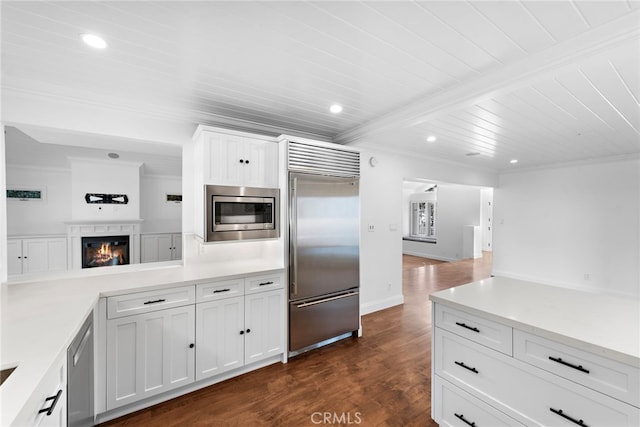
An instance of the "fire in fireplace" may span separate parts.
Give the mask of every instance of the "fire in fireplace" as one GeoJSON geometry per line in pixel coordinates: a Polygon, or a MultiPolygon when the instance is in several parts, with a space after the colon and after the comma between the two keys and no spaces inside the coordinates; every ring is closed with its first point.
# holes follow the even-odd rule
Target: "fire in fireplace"
{"type": "Polygon", "coordinates": [[[129,251],[129,235],[121,236],[109,236],[87,237],[82,237],[82,268],[88,268],[130,264],[129,251]]]}

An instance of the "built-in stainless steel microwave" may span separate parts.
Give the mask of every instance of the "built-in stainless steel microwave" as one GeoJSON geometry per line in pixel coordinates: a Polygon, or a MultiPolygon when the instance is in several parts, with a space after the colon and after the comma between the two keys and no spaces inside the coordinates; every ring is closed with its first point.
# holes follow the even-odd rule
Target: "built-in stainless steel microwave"
{"type": "Polygon", "coordinates": [[[279,189],[229,186],[205,185],[205,203],[206,217],[205,224],[206,230],[204,234],[207,242],[217,241],[274,238],[279,237],[279,189]]]}

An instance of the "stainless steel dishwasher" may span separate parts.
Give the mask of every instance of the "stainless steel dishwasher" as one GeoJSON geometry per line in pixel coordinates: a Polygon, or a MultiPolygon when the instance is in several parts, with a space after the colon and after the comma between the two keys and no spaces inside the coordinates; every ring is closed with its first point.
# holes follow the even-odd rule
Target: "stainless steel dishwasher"
{"type": "Polygon", "coordinates": [[[67,353],[67,425],[71,427],[82,426],[94,426],[94,372],[93,365],[94,361],[93,340],[93,312],[91,312],[78,333],[69,347],[67,353]]]}

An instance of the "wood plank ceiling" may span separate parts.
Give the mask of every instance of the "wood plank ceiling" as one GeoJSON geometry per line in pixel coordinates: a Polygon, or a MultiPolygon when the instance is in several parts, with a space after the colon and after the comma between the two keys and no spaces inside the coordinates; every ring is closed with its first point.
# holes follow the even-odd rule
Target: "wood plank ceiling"
{"type": "Polygon", "coordinates": [[[92,103],[129,111],[143,111],[194,123],[249,123],[263,125],[272,132],[303,133],[342,143],[351,143],[421,156],[443,158],[466,165],[500,171],[515,167],[509,161],[517,158],[524,167],[640,153],[640,2],[634,1],[556,1],[316,1],[184,2],[180,1],[90,2],[2,2],[2,92],[27,93],[68,102],[92,103]],[[96,32],[106,39],[110,48],[97,53],[81,45],[79,33],[96,32]],[[328,112],[330,103],[343,104],[344,112],[338,116],[328,112]],[[438,141],[426,143],[427,135],[436,135],[438,141]]]}

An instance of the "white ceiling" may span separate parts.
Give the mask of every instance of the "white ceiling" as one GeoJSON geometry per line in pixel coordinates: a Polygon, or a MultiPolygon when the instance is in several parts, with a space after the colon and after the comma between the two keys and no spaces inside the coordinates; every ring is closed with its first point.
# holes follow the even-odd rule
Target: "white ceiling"
{"type": "Polygon", "coordinates": [[[70,102],[98,104],[115,110],[152,113],[178,121],[264,128],[269,133],[306,134],[338,142],[443,159],[497,171],[614,156],[640,154],[640,2],[635,0],[605,1],[315,1],[242,1],[2,2],[2,90],[70,102]],[[81,44],[79,33],[100,33],[110,45],[105,51],[93,51],[81,44]],[[345,107],[341,115],[329,114],[328,106],[336,101],[345,107]],[[437,135],[437,142],[425,143],[426,135],[437,135]],[[517,167],[508,161],[517,157],[517,167]]]}

